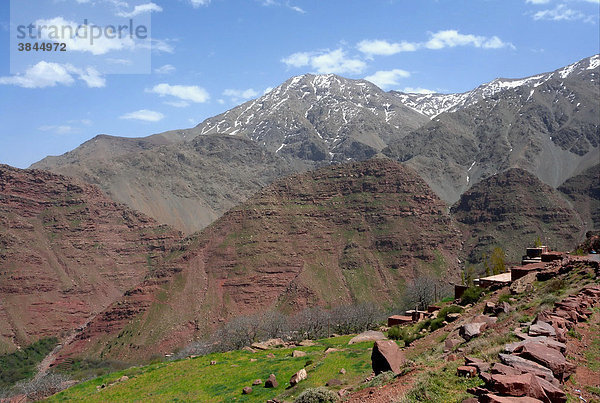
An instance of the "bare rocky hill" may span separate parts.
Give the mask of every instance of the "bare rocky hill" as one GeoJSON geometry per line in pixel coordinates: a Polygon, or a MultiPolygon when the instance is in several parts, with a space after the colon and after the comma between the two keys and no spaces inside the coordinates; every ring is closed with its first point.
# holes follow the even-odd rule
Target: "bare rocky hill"
{"type": "Polygon", "coordinates": [[[600,231],[600,163],[576,176],[573,177],[564,182],[558,189],[572,203],[573,207],[581,216],[585,222],[585,228],[593,230],[600,231]]]}
{"type": "Polygon", "coordinates": [[[459,231],[446,211],[445,205],[413,171],[393,161],[375,160],[333,166],[279,180],[239,207],[232,209],[201,233],[188,239],[185,246],[159,265],[154,274],[95,319],[63,353],[64,357],[80,354],[131,360],[148,357],[156,353],[165,353],[211,330],[232,317],[275,309],[289,314],[308,306],[332,307],[359,302],[373,302],[380,306],[398,305],[417,276],[445,283],[460,278],[457,255],[461,248],[459,231]]]}
{"type": "Polygon", "coordinates": [[[20,170],[0,164],[0,352],[10,351],[43,337],[62,336],[85,323],[145,277],[157,258],[170,249],[180,238],[180,234],[144,215],[112,201],[94,186],[77,182],[70,178],[38,170],[20,170]]]}
{"type": "MultiPolygon", "coordinates": [[[[308,169],[313,164],[290,161],[277,156],[250,140],[235,136],[217,135],[207,135],[198,137],[188,142],[160,146],[152,145],[143,151],[129,152],[111,157],[109,153],[94,154],[95,158],[87,157],[84,152],[87,146],[73,152],[78,158],[69,158],[69,162],[50,168],[55,172],[76,177],[89,183],[98,185],[112,198],[186,233],[190,234],[207,226],[229,209],[237,205],[277,178],[308,169]]],[[[119,145],[128,139],[102,139],[98,141],[119,145]]],[[[147,145],[144,139],[141,144],[147,145]]],[[[46,166],[41,163],[35,166],[46,166]]],[[[62,162],[67,157],[61,157],[62,162]]]]}
{"type": "Polygon", "coordinates": [[[503,249],[509,262],[518,264],[526,247],[534,245],[538,240],[555,250],[564,251],[573,250],[584,236],[584,226],[580,217],[563,198],[560,192],[543,183],[531,173],[522,169],[514,168],[490,177],[475,185],[462,195],[460,200],[451,208],[452,216],[460,223],[465,237],[465,249],[468,253],[468,261],[472,264],[480,264],[484,254],[489,254],[495,246],[503,249]]]}

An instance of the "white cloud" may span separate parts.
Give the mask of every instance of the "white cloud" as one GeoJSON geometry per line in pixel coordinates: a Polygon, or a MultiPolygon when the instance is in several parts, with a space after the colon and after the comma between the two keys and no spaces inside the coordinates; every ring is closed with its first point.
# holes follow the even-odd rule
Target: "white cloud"
{"type": "Polygon", "coordinates": [[[169,64],[167,64],[155,69],[154,68],[154,72],[158,74],[169,74],[173,73],[176,69],[175,67],[169,64]]]}
{"type": "Polygon", "coordinates": [[[82,25],[88,29],[86,35],[83,28],[77,31],[80,24],[75,22],[66,20],[62,17],[55,17],[55,18],[44,20],[43,19],[35,21],[34,25],[38,27],[38,31],[41,39],[57,42],[66,43],[67,50],[78,52],[88,52],[94,55],[102,55],[114,50],[133,49],[136,45],[135,41],[126,34],[120,39],[116,33],[114,38],[110,38],[103,34],[100,38],[90,38],[92,35],[89,27],[94,24],[90,22],[88,26],[82,25]],[[74,35],[81,32],[81,36],[74,35]]]}
{"type": "Polygon", "coordinates": [[[150,110],[143,109],[125,114],[121,116],[120,115],[120,119],[129,119],[140,120],[150,122],[156,122],[161,120],[165,117],[162,113],[150,110]]]}
{"type": "Polygon", "coordinates": [[[79,70],[78,74],[80,79],[86,82],[87,86],[91,88],[98,88],[105,87],[106,83],[106,79],[102,77],[100,73],[96,69],[92,67],[88,67],[84,70],[79,70]]]}
{"type": "Polygon", "coordinates": [[[195,8],[198,8],[202,6],[206,6],[210,4],[210,0],[189,0],[190,4],[195,8]]]}
{"type": "Polygon", "coordinates": [[[203,88],[197,86],[193,86],[171,85],[166,83],[162,83],[154,86],[152,89],[147,91],[163,96],[170,95],[181,99],[187,101],[198,103],[202,103],[207,102],[210,98],[209,93],[203,88]]]}
{"type": "Polygon", "coordinates": [[[410,73],[404,70],[398,69],[395,69],[387,71],[378,71],[371,75],[365,77],[365,80],[369,81],[381,88],[387,88],[393,86],[398,86],[400,78],[406,78],[410,76],[410,73]]]}
{"type": "Polygon", "coordinates": [[[257,97],[259,94],[259,92],[251,88],[246,90],[228,89],[224,90],[223,95],[231,98],[232,102],[237,102],[243,100],[245,100],[257,97]]]}
{"type": "Polygon", "coordinates": [[[432,94],[437,92],[435,91],[419,87],[406,87],[401,91],[405,93],[424,94],[432,94]]]}
{"type": "Polygon", "coordinates": [[[182,100],[180,101],[165,101],[164,103],[171,106],[179,108],[184,108],[189,106],[190,105],[189,102],[182,100]]]}
{"type": "Polygon", "coordinates": [[[170,54],[174,53],[174,49],[167,40],[156,39],[152,39],[149,41],[140,42],[137,46],[144,49],[150,49],[155,52],[162,53],[160,52],[166,53],[170,53],[170,54]]]}
{"type": "Polygon", "coordinates": [[[425,43],[425,47],[435,50],[449,47],[466,46],[470,46],[487,49],[494,49],[506,47],[514,48],[513,44],[506,42],[504,42],[496,36],[489,38],[484,36],[480,36],[469,34],[462,34],[455,30],[444,30],[431,34],[430,40],[425,43]]]}
{"type": "Polygon", "coordinates": [[[564,21],[569,21],[582,20],[585,22],[589,22],[593,21],[593,16],[587,16],[579,11],[568,8],[565,4],[559,4],[553,9],[548,9],[539,11],[533,14],[533,19],[536,20],[564,21]]]}
{"type": "Polygon", "coordinates": [[[526,3],[534,4],[538,5],[539,4],[546,4],[550,2],[550,0],[526,0],[526,3]]]}
{"type": "Polygon", "coordinates": [[[268,87],[263,91],[263,95],[264,95],[270,92],[275,88],[272,87],[268,87]]]}
{"type": "Polygon", "coordinates": [[[297,6],[288,5],[288,7],[294,11],[298,12],[299,13],[304,14],[307,12],[301,8],[297,6]]]}
{"type": "Polygon", "coordinates": [[[327,73],[342,74],[347,73],[354,74],[358,74],[364,71],[366,64],[363,60],[347,57],[346,52],[340,48],[332,51],[310,52],[301,52],[295,53],[281,60],[284,63],[289,67],[302,67],[309,66],[314,69],[317,73],[323,74],[327,73]]]}
{"type": "Polygon", "coordinates": [[[133,64],[133,62],[131,60],[119,58],[107,58],[106,61],[113,64],[116,64],[128,66],[133,64]]]}
{"type": "Polygon", "coordinates": [[[117,16],[126,18],[130,18],[146,12],[162,12],[163,8],[154,3],[150,2],[145,4],[137,5],[134,8],[131,12],[121,12],[117,13],[117,16]]]}
{"type": "Polygon", "coordinates": [[[363,40],[356,45],[359,51],[366,54],[370,56],[375,55],[393,55],[401,52],[414,51],[418,49],[419,45],[414,43],[410,43],[405,41],[398,43],[393,43],[383,40],[363,40]]]}
{"type": "Polygon", "coordinates": [[[10,85],[14,85],[26,88],[38,88],[53,87],[57,85],[72,85],[75,81],[74,76],[83,81],[91,88],[98,88],[106,86],[106,81],[95,68],[89,67],[83,69],[77,68],[70,64],[63,64],[41,61],[26,70],[25,73],[11,76],[0,77],[0,84],[10,85]]]}
{"type": "Polygon", "coordinates": [[[297,52],[281,60],[284,63],[290,67],[297,67],[295,68],[307,66],[310,64],[311,57],[311,53],[307,52],[297,52]]]}
{"type": "Polygon", "coordinates": [[[46,125],[38,127],[38,130],[46,132],[52,132],[56,134],[60,134],[62,135],[66,134],[70,134],[78,132],[78,129],[68,125],[46,125]]]}

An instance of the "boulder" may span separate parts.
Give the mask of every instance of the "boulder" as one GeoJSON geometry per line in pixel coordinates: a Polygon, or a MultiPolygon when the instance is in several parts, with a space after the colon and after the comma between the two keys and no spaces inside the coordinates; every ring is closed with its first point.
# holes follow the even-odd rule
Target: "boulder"
{"type": "Polygon", "coordinates": [[[499,318],[489,316],[487,315],[477,315],[472,318],[472,322],[482,322],[488,324],[486,325],[491,325],[496,323],[498,319],[499,318]]]}
{"type": "Polygon", "coordinates": [[[488,372],[490,368],[490,364],[480,359],[473,357],[466,356],[465,359],[465,365],[470,366],[476,367],[479,373],[480,372],[488,372]]]}
{"type": "Polygon", "coordinates": [[[480,397],[479,401],[485,403],[539,403],[542,401],[536,398],[528,397],[519,397],[503,396],[499,396],[492,394],[487,394],[480,397]]]}
{"type": "Polygon", "coordinates": [[[363,342],[371,341],[384,340],[388,338],[381,332],[377,331],[370,330],[365,332],[364,332],[352,338],[348,343],[349,344],[353,344],[363,342]]]}
{"type": "Polygon", "coordinates": [[[573,364],[567,361],[563,354],[557,350],[544,345],[538,342],[530,342],[516,349],[515,352],[518,356],[534,361],[550,369],[556,378],[562,381],[566,380],[569,376],[575,372],[576,366],[573,364]]]}
{"type": "Polygon", "coordinates": [[[246,395],[251,394],[253,390],[252,387],[247,386],[243,388],[242,393],[242,394],[246,395]]]}
{"type": "Polygon", "coordinates": [[[516,295],[514,294],[519,294],[533,290],[533,283],[536,279],[536,273],[529,273],[524,276],[514,281],[510,286],[510,290],[511,294],[516,295]]]}
{"type": "Polygon", "coordinates": [[[257,351],[252,348],[248,346],[246,346],[242,348],[242,352],[243,351],[254,353],[257,351]]]}
{"type": "Polygon", "coordinates": [[[255,386],[262,384],[262,380],[261,379],[257,379],[253,381],[252,385],[255,386]]]}
{"type": "Polygon", "coordinates": [[[499,302],[495,307],[493,311],[495,315],[505,314],[509,313],[512,309],[511,305],[506,302],[499,302]]]}
{"type": "Polygon", "coordinates": [[[301,341],[297,344],[300,346],[308,347],[313,346],[316,344],[315,342],[309,339],[306,339],[301,341]]]}
{"type": "Polygon", "coordinates": [[[536,377],[538,382],[542,387],[546,395],[547,395],[551,402],[556,403],[563,403],[567,402],[567,396],[565,392],[560,388],[560,383],[558,386],[551,383],[542,378],[536,377]]]}
{"type": "Polygon", "coordinates": [[[553,326],[543,321],[538,321],[530,326],[528,334],[531,336],[545,336],[556,337],[556,331],[553,326]]]}
{"type": "Polygon", "coordinates": [[[271,374],[267,380],[265,382],[264,387],[267,388],[276,388],[278,387],[278,383],[274,374],[271,374]]]}
{"type": "Polygon", "coordinates": [[[457,375],[460,376],[471,378],[477,376],[478,371],[476,367],[472,366],[468,366],[464,365],[466,366],[459,366],[457,369],[457,375]]]}
{"type": "Polygon", "coordinates": [[[278,338],[274,339],[270,339],[266,341],[262,342],[256,342],[251,345],[252,348],[262,350],[266,350],[280,346],[286,345],[285,344],[285,343],[281,338],[278,338]]]}
{"type": "Polygon", "coordinates": [[[446,315],[447,320],[450,322],[452,322],[456,320],[462,316],[462,314],[460,313],[450,313],[446,315]]]}
{"type": "Polygon", "coordinates": [[[214,360],[212,360],[211,362],[210,360],[210,365],[215,365],[218,363],[214,360]]]}
{"type": "Polygon", "coordinates": [[[373,370],[377,376],[381,372],[392,371],[397,374],[400,374],[401,368],[405,361],[405,357],[403,353],[395,342],[390,340],[377,340],[374,344],[371,356],[373,370]]]}
{"type": "Polygon", "coordinates": [[[347,373],[346,372],[345,368],[341,368],[339,372],[339,373],[343,375],[347,373]]]}
{"type": "Polygon", "coordinates": [[[447,338],[444,342],[444,351],[446,352],[451,351],[456,347],[463,343],[464,343],[465,340],[461,338],[461,339],[455,337],[453,338],[447,338]]]}
{"type": "Polygon", "coordinates": [[[566,350],[566,344],[560,342],[554,339],[550,338],[546,336],[539,336],[537,337],[533,337],[523,341],[506,344],[504,347],[504,351],[508,353],[512,353],[517,349],[525,344],[532,342],[537,342],[545,345],[548,347],[553,348],[559,351],[564,353],[566,350]]]}
{"type": "Polygon", "coordinates": [[[517,397],[532,397],[546,403],[552,403],[545,393],[536,376],[530,373],[526,373],[519,375],[502,375],[498,374],[492,375],[493,389],[500,394],[517,397]]]}
{"type": "Polygon", "coordinates": [[[486,314],[490,314],[494,313],[495,307],[496,309],[496,304],[493,304],[495,303],[487,301],[484,307],[483,313],[486,314]]]}
{"type": "Polygon", "coordinates": [[[307,378],[307,374],[306,369],[302,368],[290,378],[290,385],[293,386],[297,385],[298,383],[307,378]]]}
{"type": "Polygon", "coordinates": [[[468,323],[462,326],[460,330],[460,334],[464,339],[469,340],[474,337],[478,337],[481,333],[488,325],[484,322],[475,322],[471,323],[468,323]]]}
{"type": "Polygon", "coordinates": [[[501,363],[494,363],[491,368],[491,373],[494,374],[508,375],[513,376],[522,374],[523,372],[513,367],[505,365],[501,363]]]}
{"type": "Polygon", "coordinates": [[[334,387],[339,386],[343,384],[342,381],[341,381],[337,379],[331,379],[327,381],[325,386],[332,387],[334,387]]]}
{"type": "Polygon", "coordinates": [[[502,354],[502,352],[499,356],[503,364],[516,369],[524,373],[531,373],[535,375],[545,379],[551,382],[555,379],[552,371],[536,362],[529,360],[525,358],[514,355],[502,354]]]}
{"type": "Polygon", "coordinates": [[[296,357],[294,358],[300,357],[304,357],[308,354],[306,352],[299,350],[294,350],[292,353],[292,357],[296,357]]]}

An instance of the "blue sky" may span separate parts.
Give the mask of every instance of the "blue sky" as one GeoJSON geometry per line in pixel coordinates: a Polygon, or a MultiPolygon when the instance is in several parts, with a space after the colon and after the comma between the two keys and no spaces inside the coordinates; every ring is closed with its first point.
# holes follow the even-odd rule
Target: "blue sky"
{"type": "Polygon", "coordinates": [[[599,0],[326,0],[10,0],[0,6],[0,162],[23,168],[48,155],[62,154],[98,134],[134,137],[194,126],[206,118],[223,112],[280,84],[292,76],[309,72],[334,73],[351,78],[368,78],[386,90],[464,92],[497,77],[521,77],[552,70],[599,52],[599,0]],[[17,52],[17,42],[48,42],[49,30],[42,31],[41,39],[15,39],[18,25],[43,22],[57,25],[82,24],[84,19],[102,28],[129,20],[149,28],[152,35],[145,38],[98,39],[94,44],[63,38],[67,52],[17,52]]]}

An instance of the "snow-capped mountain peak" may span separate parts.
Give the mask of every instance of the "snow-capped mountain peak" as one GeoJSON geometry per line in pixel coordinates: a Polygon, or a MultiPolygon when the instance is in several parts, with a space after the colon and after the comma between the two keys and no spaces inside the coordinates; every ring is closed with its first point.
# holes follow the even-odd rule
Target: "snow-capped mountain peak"
{"type": "Polygon", "coordinates": [[[421,94],[405,93],[393,91],[390,92],[396,96],[407,106],[427,116],[431,119],[444,112],[452,112],[474,104],[480,101],[491,97],[503,91],[521,87],[530,87],[535,88],[553,78],[567,79],[572,74],[580,74],[587,70],[591,70],[598,69],[600,65],[600,55],[595,55],[552,72],[519,79],[514,79],[498,78],[492,81],[482,85],[471,91],[455,94],[442,94],[438,93],[428,94],[421,94]]]}

